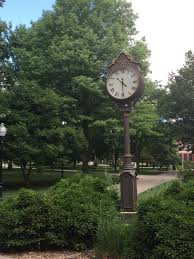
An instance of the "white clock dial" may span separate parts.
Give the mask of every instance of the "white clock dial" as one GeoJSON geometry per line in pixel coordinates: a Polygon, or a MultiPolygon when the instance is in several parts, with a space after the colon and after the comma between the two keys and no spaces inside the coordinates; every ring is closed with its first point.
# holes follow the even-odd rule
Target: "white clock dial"
{"type": "Polygon", "coordinates": [[[132,95],[133,95],[136,90],[137,90],[138,84],[138,75],[136,71],[134,69],[130,68],[131,69],[124,69],[118,70],[110,75],[107,79],[107,89],[110,95],[117,99],[124,99],[128,98],[132,95]]]}

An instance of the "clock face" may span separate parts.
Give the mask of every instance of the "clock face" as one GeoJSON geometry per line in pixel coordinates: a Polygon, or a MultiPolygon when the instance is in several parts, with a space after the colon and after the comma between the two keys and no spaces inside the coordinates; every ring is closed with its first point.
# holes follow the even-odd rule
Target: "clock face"
{"type": "Polygon", "coordinates": [[[118,70],[110,75],[107,79],[107,89],[110,95],[115,98],[120,100],[130,98],[128,97],[132,96],[137,89],[139,82],[138,72],[134,69],[130,67],[131,68],[118,70]]]}

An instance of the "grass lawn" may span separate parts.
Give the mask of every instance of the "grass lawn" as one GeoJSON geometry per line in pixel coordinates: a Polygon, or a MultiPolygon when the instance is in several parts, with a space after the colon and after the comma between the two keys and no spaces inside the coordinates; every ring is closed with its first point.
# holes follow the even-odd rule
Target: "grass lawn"
{"type": "MultiPolygon", "coordinates": [[[[44,191],[48,189],[49,187],[53,185],[61,179],[61,170],[59,169],[52,169],[48,167],[44,167],[39,172],[35,169],[32,170],[30,177],[30,185],[32,189],[39,191],[44,191]]],[[[2,174],[3,182],[3,196],[6,197],[12,194],[22,187],[24,187],[24,182],[21,170],[19,168],[15,168],[11,170],[5,169],[4,168],[2,174]]],[[[113,168],[111,167],[100,166],[96,169],[95,170],[92,166],[90,167],[89,168],[89,172],[86,174],[97,176],[111,175],[110,178],[112,178],[114,184],[119,183],[119,173],[114,173],[113,168]]],[[[81,167],[79,166],[75,168],[74,170],[72,166],[67,166],[64,170],[64,177],[70,177],[76,173],[81,173],[81,167]]],[[[159,174],[161,171],[160,172],[158,168],[153,169],[151,168],[143,168],[143,171],[141,168],[140,174],[150,175],[159,174]]],[[[165,169],[161,170],[164,171],[165,169]]]]}
{"type": "Polygon", "coordinates": [[[171,180],[171,181],[163,183],[146,191],[138,194],[138,202],[142,201],[154,196],[167,189],[169,185],[171,185],[173,181],[178,181],[176,180],[171,180]]]}

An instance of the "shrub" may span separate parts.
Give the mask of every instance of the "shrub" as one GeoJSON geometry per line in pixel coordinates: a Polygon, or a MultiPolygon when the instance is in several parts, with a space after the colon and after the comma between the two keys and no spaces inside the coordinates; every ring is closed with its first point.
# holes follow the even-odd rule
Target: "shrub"
{"type": "Polygon", "coordinates": [[[108,185],[107,180],[89,176],[81,177],[76,176],[75,178],[67,179],[63,180],[50,191],[50,197],[53,208],[53,213],[49,220],[49,223],[52,229],[52,243],[53,245],[79,249],[92,246],[95,238],[98,224],[101,217],[105,218],[112,214],[116,213],[116,208],[115,200],[112,199],[116,197],[112,192],[109,195],[108,185]]]}
{"type": "Polygon", "coordinates": [[[166,196],[166,195],[175,197],[176,199],[176,195],[177,195],[182,192],[184,188],[184,184],[181,181],[177,180],[173,181],[171,183],[166,190],[165,190],[163,195],[166,196]]]}
{"type": "Polygon", "coordinates": [[[190,184],[184,184],[176,182],[173,182],[166,191],[157,196],[143,201],[139,206],[137,226],[134,235],[131,249],[135,250],[136,258],[155,258],[160,259],[170,258],[183,259],[194,258],[194,246],[193,242],[194,226],[194,220],[193,216],[194,212],[193,191],[190,184]],[[190,203],[188,207],[188,199],[190,203]]]}
{"type": "Polygon", "coordinates": [[[20,249],[47,248],[63,247],[76,249],[80,249],[92,246],[95,239],[97,229],[99,222],[99,218],[108,217],[116,212],[116,195],[109,191],[106,179],[102,179],[90,176],[86,177],[75,176],[61,181],[52,188],[45,194],[37,193],[31,190],[22,189],[15,197],[8,198],[0,204],[0,250],[20,249]]]}
{"type": "Polygon", "coordinates": [[[129,222],[122,218],[117,215],[107,219],[102,219],[98,227],[97,235],[97,239],[95,247],[95,251],[97,256],[97,258],[109,258],[114,259],[129,258],[133,258],[134,254],[134,251],[132,250],[130,245],[132,241],[134,230],[134,221],[135,219],[129,222]]]}
{"type": "Polygon", "coordinates": [[[137,218],[136,220],[127,224],[117,217],[110,218],[109,221],[102,221],[99,225],[97,235],[97,239],[96,250],[99,258],[110,258],[119,259],[123,258],[138,259],[142,259],[146,258],[153,259],[190,259],[194,258],[194,245],[193,241],[194,231],[194,181],[188,181],[190,182],[173,181],[170,183],[166,184],[161,188],[156,188],[156,190],[149,191],[149,194],[142,197],[139,202],[137,218]]]}
{"type": "Polygon", "coordinates": [[[48,214],[50,210],[50,206],[47,198],[43,194],[37,193],[31,190],[23,189],[18,192],[16,196],[11,197],[4,201],[0,203],[0,249],[13,249],[36,248],[40,248],[40,244],[43,244],[47,238],[45,232],[46,234],[47,222],[48,214]]]}
{"type": "Polygon", "coordinates": [[[177,167],[178,171],[178,175],[180,179],[181,178],[184,181],[190,180],[190,179],[194,178],[194,163],[191,161],[184,161],[183,166],[179,166],[177,167]]]}

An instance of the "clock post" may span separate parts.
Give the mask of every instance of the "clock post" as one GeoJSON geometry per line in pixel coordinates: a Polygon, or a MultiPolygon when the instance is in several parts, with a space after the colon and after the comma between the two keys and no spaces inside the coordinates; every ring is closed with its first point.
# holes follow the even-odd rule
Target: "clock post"
{"type": "Polygon", "coordinates": [[[142,74],[139,67],[139,64],[133,61],[125,54],[121,53],[112,63],[108,68],[107,82],[106,86],[108,94],[119,107],[121,112],[123,113],[124,139],[124,149],[123,166],[123,170],[120,176],[120,188],[121,196],[120,207],[121,211],[126,212],[136,212],[137,190],[135,169],[132,164],[132,156],[130,150],[129,124],[129,114],[131,111],[132,107],[138,99],[142,96],[144,87],[143,75],[142,74]]]}
{"type": "Polygon", "coordinates": [[[124,149],[123,170],[121,174],[120,175],[120,187],[121,197],[120,206],[122,211],[134,212],[136,211],[137,191],[136,177],[135,170],[132,164],[132,156],[130,151],[130,147],[129,126],[129,112],[131,111],[131,107],[126,104],[125,105],[121,110],[123,112],[124,132],[124,149]]]}

